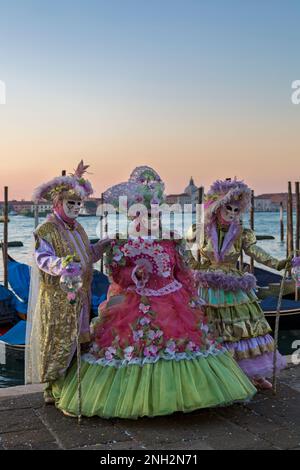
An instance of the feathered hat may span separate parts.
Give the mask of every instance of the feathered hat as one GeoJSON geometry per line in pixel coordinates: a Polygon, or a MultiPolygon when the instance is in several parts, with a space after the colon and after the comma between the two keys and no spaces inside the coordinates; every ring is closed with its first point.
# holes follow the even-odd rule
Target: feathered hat
{"type": "Polygon", "coordinates": [[[213,183],[210,188],[205,197],[204,207],[205,209],[205,217],[207,221],[213,218],[221,207],[231,203],[238,203],[240,208],[241,212],[245,212],[249,208],[251,200],[251,190],[245,183],[234,178],[233,180],[229,179],[225,180],[218,180],[213,183]]]}
{"type": "Polygon", "coordinates": [[[90,165],[84,165],[82,159],[74,172],[67,176],[60,176],[54,178],[48,182],[41,185],[35,190],[32,199],[35,203],[42,200],[51,201],[55,204],[60,200],[67,198],[78,199],[85,199],[93,193],[93,190],[90,182],[82,177],[90,165]]]}
{"type": "Polygon", "coordinates": [[[151,205],[163,203],[165,199],[164,192],[164,184],[157,172],[149,166],[139,166],[134,169],[130,176],[128,181],[112,186],[103,193],[104,202],[114,205],[117,208],[119,208],[119,199],[122,195],[127,197],[127,203],[129,207],[134,204],[141,204],[146,205],[147,209],[151,209],[151,205]]]}

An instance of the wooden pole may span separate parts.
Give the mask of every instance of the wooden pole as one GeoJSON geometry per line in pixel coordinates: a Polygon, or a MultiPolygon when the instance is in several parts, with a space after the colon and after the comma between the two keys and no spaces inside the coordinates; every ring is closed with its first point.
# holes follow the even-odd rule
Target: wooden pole
{"type": "Polygon", "coordinates": [[[281,242],[284,242],[284,230],[283,213],[283,203],[281,200],[280,205],[280,238],[281,242]]]}
{"type": "Polygon", "coordinates": [[[297,182],[295,183],[296,203],[296,233],[295,248],[298,253],[300,249],[300,199],[299,182],[297,182]]]}
{"type": "Polygon", "coordinates": [[[283,276],[281,282],[278,300],[276,312],[275,328],[274,333],[274,343],[273,366],[273,378],[272,382],[273,386],[273,395],[276,395],[277,391],[277,354],[279,334],[279,327],[281,308],[282,299],[283,295],[285,282],[287,274],[287,265],[286,265],[283,276]]]}
{"type": "MultiPolygon", "coordinates": [[[[295,183],[296,204],[296,237],[295,244],[296,256],[299,256],[300,235],[300,200],[299,181],[295,183]]],[[[298,301],[299,299],[299,291],[296,280],[295,283],[295,300],[298,301]]]]}
{"type": "Polygon", "coordinates": [[[39,203],[35,203],[34,206],[34,211],[35,227],[36,229],[39,224],[39,203]]]}
{"type": "Polygon", "coordinates": [[[198,220],[199,217],[201,217],[201,207],[203,203],[204,195],[204,187],[202,186],[198,188],[198,194],[197,201],[198,207],[196,221],[196,239],[199,243],[199,245],[197,251],[197,260],[200,264],[201,260],[201,252],[200,239],[201,239],[199,231],[201,228],[201,220],[198,220]]]}
{"type": "Polygon", "coordinates": [[[288,243],[287,251],[288,257],[292,255],[294,250],[293,235],[293,207],[292,190],[292,186],[291,182],[288,182],[288,235],[287,239],[288,243]]]}
{"type": "MultiPolygon", "coordinates": [[[[254,192],[252,189],[251,194],[251,199],[250,216],[250,227],[254,232],[254,196],[254,192]]],[[[250,259],[250,272],[253,273],[254,273],[254,259],[252,256],[250,259]]]]}
{"type": "Polygon", "coordinates": [[[6,185],[4,188],[4,203],[3,214],[4,218],[3,237],[3,253],[4,273],[4,285],[7,289],[8,287],[8,188],[6,185]]]}
{"type": "MultiPolygon", "coordinates": [[[[104,238],[103,237],[103,203],[104,199],[103,196],[103,192],[101,195],[101,203],[100,201],[101,207],[100,224],[100,239],[104,238]]],[[[102,254],[100,262],[100,271],[103,272],[104,270],[104,259],[103,254],[102,254]]]]}

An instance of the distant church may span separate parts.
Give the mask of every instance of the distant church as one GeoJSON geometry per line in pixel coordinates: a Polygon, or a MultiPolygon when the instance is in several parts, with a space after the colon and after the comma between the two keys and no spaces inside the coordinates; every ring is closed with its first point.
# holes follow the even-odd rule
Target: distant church
{"type": "Polygon", "coordinates": [[[183,193],[177,194],[171,194],[166,197],[166,203],[170,205],[175,204],[179,204],[183,207],[186,204],[191,204],[195,205],[197,203],[198,193],[198,189],[196,185],[194,183],[193,177],[191,177],[190,180],[189,184],[185,189],[183,193]]]}

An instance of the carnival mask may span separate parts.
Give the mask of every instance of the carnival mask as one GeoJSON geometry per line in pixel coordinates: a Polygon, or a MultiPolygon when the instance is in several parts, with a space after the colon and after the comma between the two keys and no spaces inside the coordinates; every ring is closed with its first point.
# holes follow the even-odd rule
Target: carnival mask
{"type": "Polygon", "coordinates": [[[240,213],[241,211],[239,205],[235,203],[229,203],[224,206],[221,207],[220,212],[221,220],[227,223],[230,223],[234,221],[238,221],[240,217],[240,213]]]}
{"type": "Polygon", "coordinates": [[[63,199],[63,208],[65,215],[71,219],[76,219],[78,216],[80,212],[80,210],[82,206],[82,201],[80,200],[63,199]]]}

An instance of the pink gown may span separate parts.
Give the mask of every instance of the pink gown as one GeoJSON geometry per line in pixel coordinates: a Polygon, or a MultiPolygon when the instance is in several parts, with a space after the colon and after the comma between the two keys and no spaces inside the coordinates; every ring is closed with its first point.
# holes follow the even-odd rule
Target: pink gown
{"type": "MultiPolygon", "coordinates": [[[[180,244],[171,240],[139,239],[117,241],[108,256],[108,265],[112,283],[110,287],[107,301],[100,305],[99,317],[91,325],[93,341],[89,353],[82,355],[82,415],[89,416],[132,418],[170,414],[176,411],[190,411],[200,408],[222,405],[251,398],[256,390],[228,352],[211,335],[208,329],[191,274],[180,251],[180,244]],[[147,282],[141,285],[136,275],[136,266],[147,268],[148,275],[147,282]]],[[[59,387],[57,407],[76,414],[78,408],[76,389],[77,378],[75,365],[59,387]]]]}

